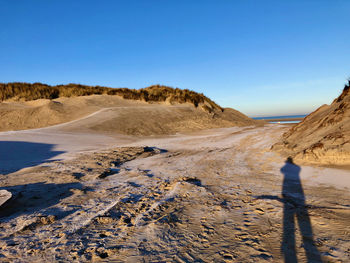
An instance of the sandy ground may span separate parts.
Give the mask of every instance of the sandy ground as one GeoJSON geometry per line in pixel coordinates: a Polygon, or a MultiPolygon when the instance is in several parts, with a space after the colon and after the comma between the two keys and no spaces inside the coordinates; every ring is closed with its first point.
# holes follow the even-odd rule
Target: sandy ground
{"type": "Polygon", "coordinates": [[[269,149],[289,126],[268,124],[264,127],[238,127],[208,130],[200,132],[146,138],[78,132],[71,124],[42,129],[0,133],[0,150],[1,170],[0,190],[9,190],[14,196],[0,211],[0,258],[1,262],[91,261],[126,262],[284,262],[350,262],[350,170],[302,166],[288,162],[269,149]]]}

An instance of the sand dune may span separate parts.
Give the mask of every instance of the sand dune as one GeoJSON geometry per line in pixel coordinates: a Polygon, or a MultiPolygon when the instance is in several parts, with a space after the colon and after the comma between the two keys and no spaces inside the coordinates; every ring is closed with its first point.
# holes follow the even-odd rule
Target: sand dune
{"type": "Polygon", "coordinates": [[[329,105],[323,105],[314,112],[309,115],[301,122],[284,134],[281,141],[272,147],[286,155],[291,155],[297,160],[309,163],[321,165],[333,165],[350,166],[350,88],[346,85],[342,94],[329,105]]]}
{"type": "Polygon", "coordinates": [[[0,261],[7,262],[106,262],[279,262],[292,258],[302,262],[345,261],[349,258],[350,180],[348,170],[310,167],[291,162],[270,150],[288,128],[287,126],[257,122],[232,109],[209,112],[189,104],[149,103],[122,99],[116,96],[94,95],[92,96],[23,102],[8,102],[1,104],[1,122],[7,125],[6,131],[0,132],[0,198],[3,204],[0,208],[0,261]]]}
{"type": "Polygon", "coordinates": [[[101,149],[111,146],[119,146],[126,143],[136,141],[136,136],[163,136],[169,134],[175,134],[179,132],[191,132],[212,128],[251,125],[259,125],[260,123],[249,118],[239,112],[232,109],[225,109],[223,112],[219,109],[208,112],[200,106],[196,107],[192,104],[185,103],[172,105],[168,103],[149,103],[141,101],[124,99],[118,96],[104,95],[92,95],[51,100],[42,99],[24,102],[8,102],[0,103],[0,121],[2,146],[0,150],[0,156],[4,156],[0,168],[0,172],[7,173],[21,169],[26,166],[32,166],[41,163],[41,158],[37,161],[30,158],[43,154],[49,156],[44,160],[51,160],[55,158],[69,158],[78,152],[101,149]]]}
{"type": "Polygon", "coordinates": [[[31,129],[50,126],[75,120],[74,125],[69,125],[68,129],[73,130],[77,129],[91,132],[96,131],[106,133],[113,133],[135,135],[156,135],[173,134],[177,132],[193,131],[212,128],[252,125],[260,123],[251,119],[239,112],[232,109],[218,110],[208,112],[200,106],[195,107],[191,104],[180,104],[170,105],[166,103],[148,103],[140,101],[129,100],[123,99],[117,96],[105,95],[94,95],[90,96],[66,98],[61,98],[54,100],[39,100],[27,102],[12,102],[0,103],[0,131],[31,129]]]}

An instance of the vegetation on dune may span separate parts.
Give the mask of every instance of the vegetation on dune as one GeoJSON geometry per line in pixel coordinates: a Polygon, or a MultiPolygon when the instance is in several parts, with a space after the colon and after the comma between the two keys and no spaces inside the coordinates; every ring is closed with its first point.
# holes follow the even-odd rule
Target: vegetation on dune
{"type": "Polygon", "coordinates": [[[345,84],[344,90],[342,91],[346,92],[349,91],[350,87],[350,79],[348,79],[348,84],[345,84]]]}
{"type": "Polygon", "coordinates": [[[8,99],[17,100],[27,100],[25,101],[40,99],[53,99],[61,97],[71,97],[78,96],[99,95],[103,94],[112,95],[117,95],[129,100],[142,100],[148,102],[163,102],[167,101],[171,103],[192,103],[196,108],[200,104],[206,104],[204,108],[207,110],[207,108],[223,110],[220,106],[202,94],[190,90],[175,88],[159,85],[154,85],[140,90],[124,88],[113,88],[97,86],[90,86],[78,84],[72,84],[51,86],[46,84],[38,83],[28,83],[15,82],[11,83],[0,83],[0,101],[10,100],[8,99]]]}
{"type": "Polygon", "coordinates": [[[335,102],[339,102],[341,101],[349,94],[350,90],[350,79],[348,79],[348,84],[345,84],[342,94],[337,98],[336,97],[335,102]]]}

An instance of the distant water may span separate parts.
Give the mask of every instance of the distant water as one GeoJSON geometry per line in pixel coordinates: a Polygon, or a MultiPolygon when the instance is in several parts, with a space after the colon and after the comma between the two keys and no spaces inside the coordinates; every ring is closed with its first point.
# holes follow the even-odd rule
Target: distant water
{"type": "Polygon", "coordinates": [[[271,123],[298,123],[301,121],[297,120],[290,120],[290,121],[287,119],[303,118],[307,116],[308,115],[287,115],[283,116],[275,116],[257,117],[253,117],[253,119],[260,120],[266,120],[270,122],[271,123]],[[279,119],[285,119],[285,121],[274,121],[272,120],[277,120],[279,119]],[[272,121],[269,121],[270,120],[272,121]]]}
{"type": "Polygon", "coordinates": [[[263,120],[276,119],[288,119],[299,118],[303,118],[307,116],[308,115],[289,115],[285,116],[275,116],[259,117],[254,117],[252,118],[258,120],[265,119],[263,120]]]}
{"type": "Polygon", "coordinates": [[[292,123],[298,123],[301,121],[297,120],[299,121],[293,120],[295,121],[269,121],[269,123],[279,123],[283,124],[292,123]]]}

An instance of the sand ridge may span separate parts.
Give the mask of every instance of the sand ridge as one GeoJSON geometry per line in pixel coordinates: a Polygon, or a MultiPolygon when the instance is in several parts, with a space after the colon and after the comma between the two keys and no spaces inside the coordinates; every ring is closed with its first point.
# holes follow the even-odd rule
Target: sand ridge
{"type": "Polygon", "coordinates": [[[349,84],[344,89],[341,95],[333,101],[332,105],[324,105],[309,115],[301,122],[293,127],[287,132],[283,136],[279,142],[272,147],[286,156],[291,155],[296,159],[310,164],[321,165],[336,165],[346,167],[350,167],[350,91],[349,84]]]}
{"type": "Polygon", "coordinates": [[[215,110],[208,112],[201,106],[196,107],[187,103],[169,105],[169,103],[149,103],[142,101],[127,100],[118,96],[106,95],[92,95],[88,96],[65,98],[60,98],[53,100],[41,100],[25,102],[10,102],[0,103],[0,131],[6,131],[32,129],[47,127],[59,124],[66,126],[73,120],[76,126],[69,125],[69,130],[84,130],[90,132],[122,134],[143,136],[169,134],[175,134],[176,132],[195,131],[204,129],[235,126],[256,125],[261,123],[251,119],[239,112],[233,109],[215,110]]]}

